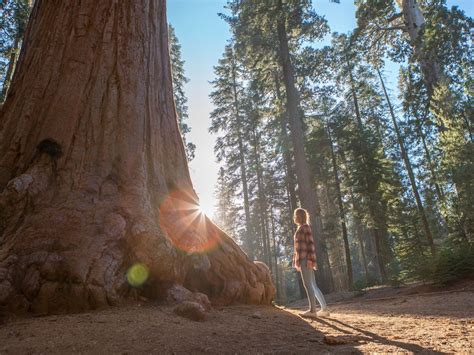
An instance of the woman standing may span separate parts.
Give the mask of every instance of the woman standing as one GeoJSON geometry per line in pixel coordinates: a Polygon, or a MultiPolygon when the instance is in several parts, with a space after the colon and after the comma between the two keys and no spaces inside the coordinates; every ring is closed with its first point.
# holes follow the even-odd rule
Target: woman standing
{"type": "Polygon", "coordinates": [[[309,223],[309,216],[307,210],[298,207],[294,212],[294,222],[298,227],[294,237],[294,251],[293,266],[301,273],[302,281],[308,297],[310,309],[300,315],[310,317],[319,316],[330,316],[326,302],[322,293],[316,284],[314,270],[317,270],[315,247],[311,230],[309,223]],[[316,299],[317,299],[321,307],[320,311],[316,312],[316,299]]]}

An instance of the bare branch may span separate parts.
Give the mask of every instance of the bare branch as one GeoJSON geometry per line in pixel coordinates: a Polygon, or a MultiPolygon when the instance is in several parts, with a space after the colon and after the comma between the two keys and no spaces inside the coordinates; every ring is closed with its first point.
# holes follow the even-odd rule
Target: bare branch
{"type": "Polygon", "coordinates": [[[388,23],[392,22],[397,19],[403,16],[403,13],[398,13],[388,18],[387,21],[388,23]]]}

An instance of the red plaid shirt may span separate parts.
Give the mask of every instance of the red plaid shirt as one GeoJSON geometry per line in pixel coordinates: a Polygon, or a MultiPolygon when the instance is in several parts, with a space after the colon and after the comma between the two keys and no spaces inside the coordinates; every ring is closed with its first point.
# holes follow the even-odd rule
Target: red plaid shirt
{"type": "Polygon", "coordinates": [[[306,267],[316,269],[316,256],[315,247],[311,230],[310,226],[308,224],[304,224],[299,226],[294,236],[294,249],[293,266],[299,271],[301,267],[301,261],[306,258],[306,267]]]}

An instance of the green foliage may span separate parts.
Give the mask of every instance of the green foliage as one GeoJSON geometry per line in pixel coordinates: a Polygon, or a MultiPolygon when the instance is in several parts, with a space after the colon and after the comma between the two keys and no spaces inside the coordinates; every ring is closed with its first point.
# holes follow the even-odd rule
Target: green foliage
{"type": "Polygon", "coordinates": [[[466,277],[474,277],[474,246],[471,244],[464,244],[458,246],[446,248],[441,251],[434,261],[432,278],[435,283],[445,285],[466,277]]]}
{"type": "Polygon", "coordinates": [[[372,275],[368,275],[368,277],[366,278],[357,279],[352,286],[352,289],[356,291],[361,291],[366,288],[374,286],[378,284],[377,278],[376,277],[372,275]]]}
{"type": "Polygon", "coordinates": [[[399,273],[398,277],[401,282],[408,282],[416,280],[421,280],[425,282],[433,282],[440,285],[445,285],[461,279],[474,276],[474,245],[465,243],[453,245],[452,243],[446,243],[444,247],[438,253],[435,257],[427,254],[418,257],[410,262],[406,263],[408,259],[404,259],[401,272],[399,273]]]}
{"type": "MultiPolygon", "coordinates": [[[[418,3],[422,23],[413,34],[408,32],[402,7],[394,0],[373,0],[357,1],[357,27],[353,34],[333,34],[332,45],[317,49],[315,43],[330,31],[327,22],[315,13],[310,1],[264,1],[230,0],[228,4],[229,16],[221,15],[229,24],[233,34],[232,51],[238,70],[239,115],[229,100],[231,89],[224,89],[231,70],[218,63],[214,85],[219,93],[212,96],[215,106],[211,130],[225,132],[217,141],[216,153],[225,170],[236,207],[242,201],[240,160],[239,153],[244,155],[252,233],[268,235],[270,228],[265,216],[274,213],[277,218],[271,217],[276,241],[272,252],[280,262],[288,262],[291,251],[282,233],[291,233],[291,207],[296,206],[292,143],[288,139],[287,94],[283,79],[280,32],[284,29],[289,42],[289,57],[295,77],[300,112],[305,134],[306,157],[311,167],[313,183],[318,192],[332,271],[340,285],[343,275],[342,218],[347,226],[356,289],[377,283],[383,271],[387,280],[394,285],[413,280],[433,280],[436,261],[431,255],[430,230],[437,249],[448,240],[453,244],[446,249],[454,252],[456,244],[472,241],[472,180],[472,89],[472,57],[469,53],[469,30],[473,21],[456,8],[448,9],[443,1],[418,3]],[[381,85],[383,66],[387,59],[402,63],[399,84],[401,106],[390,105],[381,85]],[[236,152],[235,125],[239,120],[242,131],[242,147],[236,152]],[[341,218],[339,199],[344,213],[341,218]]],[[[252,244],[258,249],[264,245],[252,244]]]]}
{"type": "Polygon", "coordinates": [[[188,161],[191,161],[195,156],[195,144],[187,141],[187,136],[191,129],[186,122],[188,118],[188,113],[187,98],[185,94],[184,87],[189,80],[185,75],[184,66],[184,62],[182,59],[181,50],[181,46],[176,35],[173,27],[169,24],[169,33],[168,31],[170,54],[170,59],[172,72],[173,92],[175,103],[176,111],[178,118],[178,122],[180,130],[185,147],[188,161]]]}
{"type": "Polygon", "coordinates": [[[0,95],[0,102],[4,101],[7,90],[10,84],[17,59],[20,51],[21,45],[26,28],[30,11],[30,2],[27,0],[5,0],[0,2],[0,82],[2,89],[0,95]]]}

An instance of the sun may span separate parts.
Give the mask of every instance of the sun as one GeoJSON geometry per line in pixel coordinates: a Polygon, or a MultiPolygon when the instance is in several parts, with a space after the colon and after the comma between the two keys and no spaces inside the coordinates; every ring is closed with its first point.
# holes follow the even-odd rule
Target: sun
{"type": "Polygon", "coordinates": [[[203,214],[209,217],[212,217],[214,212],[212,207],[211,209],[206,203],[201,202],[198,208],[199,213],[203,214]]]}

